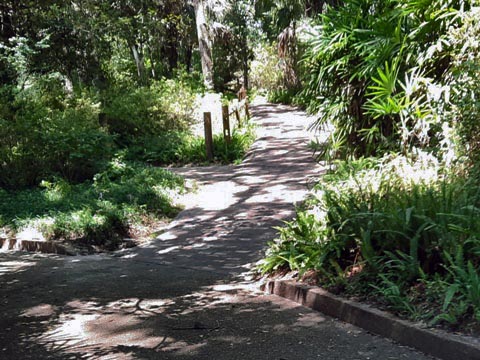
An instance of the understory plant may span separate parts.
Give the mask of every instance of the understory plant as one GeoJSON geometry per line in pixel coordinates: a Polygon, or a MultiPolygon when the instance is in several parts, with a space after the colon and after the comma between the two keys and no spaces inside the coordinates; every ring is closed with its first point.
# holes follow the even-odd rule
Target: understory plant
{"type": "Polygon", "coordinates": [[[72,182],[80,182],[91,178],[94,174],[103,169],[114,151],[113,137],[99,124],[100,103],[86,91],[68,95],[62,87],[61,78],[57,73],[33,79],[30,85],[22,90],[12,87],[0,87],[1,96],[0,103],[0,187],[8,189],[17,189],[37,185],[44,179],[53,176],[61,177],[72,182]]]}
{"type": "MultiPolygon", "coordinates": [[[[427,149],[431,151],[455,147],[448,130],[456,127],[459,116],[445,116],[453,100],[458,100],[457,94],[466,101],[474,97],[459,82],[466,85],[465,78],[462,74],[468,69],[468,74],[478,73],[478,46],[468,39],[477,39],[478,32],[478,0],[430,0],[426,1],[370,0],[345,1],[341,6],[330,6],[315,22],[303,61],[305,69],[303,81],[305,87],[301,96],[311,111],[318,114],[317,129],[326,124],[332,124],[334,128],[330,141],[331,146],[325,150],[330,159],[363,156],[381,156],[392,151],[407,153],[413,148],[427,149]]],[[[465,105],[465,116],[469,116],[465,105]]]]}
{"type": "Polygon", "coordinates": [[[196,95],[193,88],[183,76],[176,79],[165,79],[154,81],[149,86],[135,87],[128,83],[118,85],[107,90],[103,95],[104,106],[101,116],[103,124],[108,128],[109,132],[116,136],[116,141],[122,146],[128,146],[138,138],[146,135],[153,136],[162,136],[165,132],[176,131],[187,131],[195,121],[194,113],[196,105],[196,95]]]}
{"type": "Polygon", "coordinates": [[[40,188],[11,192],[0,189],[0,227],[15,232],[28,228],[32,228],[41,233],[46,240],[74,240],[83,244],[114,248],[117,241],[134,235],[136,227],[152,220],[175,216],[178,210],[173,203],[174,196],[184,191],[184,180],[171,172],[139,163],[126,162],[121,155],[111,161],[105,170],[95,175],[93,181],[79,184],[72,184],[60,178],[53,181],[43,181],[40,188]]]}
{"type": "Polygon", "coordinates": [[[381,159],[364,159],[347,162],[337,162],[335,170],[321,179],[302,208],[298,209],[296,218],[280,229],[280,236],[271,243],[261,267],[262,271],[293,270],[303,274],[309,270],[315,271],[321,284],[337,292],[354,294],[379,301],[397,313],[434,323],[443,322],[459,324],[465,321],[478,321],[480,306],[478,297],[480,254],[480,188],[477,177],[470,178],[447,172],[434,157],[426,153],[418,153],[415,160],[392,154],[381,159]]]}
{"type": "MultiPolygon", "coordinates": [[[[169,131],[160,135],[154,136],[146,136],[138,138],[129,148],[129,158],[141,160],[151,164],[160,165],[174,165],[178,166],[186,164],[203,164],[208,162],[205,146],[205,141],[204,137],[194,135],[187,131],[169,131]]],[[[244,155],[255,139],[255,134],[253,126],[246,121],[242,121],[244,125],[233,129],[231,136],[231,141],[227,142],[222,134],[215,134],[213,138],[213,143],[214,161],[225,164],[238,162],[242,160],[244,155]]]]}
{"type": "Polygon", "coordinates": [[[480,221],[480,191],[478,169],[479,148],[480,90],[478,79],[480,75],[480,3],[476,0],[353,0],[328,5],[314,22],[303,59],[302,93],[298,96],[317,117],[313,129],[328,130],[329,140],[324,144],[312,144],[320,159],[329,162],[331,171],[320,179],[308,199],[297,211],[297,217],[279,228],[279,237],[272,242],[260,267],[263,272],[294,271],[302,276],[310,270],[316,273],[320,284],[334,291],[367,298],[400,314],[434,324],[443,323],[479,331],[480,221]]]}

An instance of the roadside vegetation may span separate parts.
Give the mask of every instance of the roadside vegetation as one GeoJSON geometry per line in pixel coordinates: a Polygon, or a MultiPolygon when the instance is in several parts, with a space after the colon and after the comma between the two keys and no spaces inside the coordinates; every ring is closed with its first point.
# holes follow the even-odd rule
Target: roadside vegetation
{"type": "MultiPolygon", "coordinates": [[[[164,169],[175,166],[207,164],[204,138],[192,131],[202,117],[198,112],[202,98],[206,92],[222,93],[225,98],[234,96],[240,87],[235,80],[242,76],[242,57],[231,52],[244,43],[239,31],[246,18],[233,6],[218,13],[209,4],[168,1],[160,3],[152,0],[133,3],[46,1],[34,7],[26,1],[7,2],[0,10],[2,24],[0,38],[0,237],[13,237],[22,230],[33,228],[46,239],[72,242],[101,249],[114,249],[121,239],[135,237],[146,227],[176,215],[179,209],[174,205],[174,199],[185,190],[183,179],[164,169]],[[215,88],[207,86],[201,65],[195,22],[195,11],[208,11],[208,21],[236,18],[222,28],[224,37],[219,35],[212,49],[220,55],[227,51],[231,59],[229,63],[218,62],[213,76],[215,88]]],[[[228,144],[221,133],[214,136],[214,163],[239,163],[254,139],[253,127],[245,121],[241,127],[232,122],[232,138],[228,144]]]]}
{"type": "MultiPolygon", "coordinates": [[[[312,130],[329,130],[328,142],[311,144],[318,159],[331,170],[317,183],[295,219],[279,229],[280,236],[272,242],[260,269],[265,273],[295,271],[338,293],[370,300],[408,318],[478,332],[480,317],[480,169],[479,106],[480,90],[480,3],[476,0],[328,0],[324,1],[218,0],[115,2],[87,0],[38,2],[34,8],[28,1],[7,1],[0,10],[0,236],[10,235],[32,226],[49,239],[66,240],[113,249],[121,238],[135,236],[141,227],[177,213],[172,200],[186,189],[182,180],[164,168],[189,164],[206,164],[204,141],[193,133],[199,99],[207,92],[222,93],[225,99],[234,97],[240,89],[265,95],[271,101],[299,105],[318,116],[312,130]]],[[[218,135],[214,139],[216,163],[239,162],[254,138],[251,126],[234,129],[231,144],[218,135]]]]}
{"type": "Polygon", "coordinates": [[[298,208],[296,218],[279,229],[279,237],[272,242],[259,269],[264,273],[297,272],[299,277],[311,280],[337,293],[373,302],[405,317],[468,332],[480,333],[480,194],[478,130],[480,118],[479,96],[480,56],[480,4],[476,1],[434,0],[430,1],[357,0],[331,3],[319,16],[297,18],[309,32],[296,46],[300,56],[297,69],[300,87],[282,87],[270,90],[270,99],[282,102],[299,104],[319,116],[313,128],[330,130],[329,142],[315,145],[317,156],[330,170],[315,186],[306,202],[298,208]]]}

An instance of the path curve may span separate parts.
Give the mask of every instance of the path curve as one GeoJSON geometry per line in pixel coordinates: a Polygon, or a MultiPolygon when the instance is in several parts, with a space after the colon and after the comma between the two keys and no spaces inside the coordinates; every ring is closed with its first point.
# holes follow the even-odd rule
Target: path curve
{"type": "Polygon", "coordinates": [[[0,313],[0,359],[10,359],[278,359],[428,359],[421,354],[277,297],[263,294],[248,277],[248,271],[261,258],[267,242],[276,236],[273,227],[294,216],[294,203],[304,198],[310,179],[322,174],[322,168],[315,164],[307,147],[308,135],[305,129],[312,119],[299,110],[280,105],[258,104],[251,108],[258,126],[259,136],[242,165],[234,166],[178,169],[174,171],[201,184],[198,194],[190,199],[188,208],[181,212],[165,233],[143,246],[114,254],[82,257],[67,257],[44,255],[0,254],[0,300],[3,304],[0,313]]]}

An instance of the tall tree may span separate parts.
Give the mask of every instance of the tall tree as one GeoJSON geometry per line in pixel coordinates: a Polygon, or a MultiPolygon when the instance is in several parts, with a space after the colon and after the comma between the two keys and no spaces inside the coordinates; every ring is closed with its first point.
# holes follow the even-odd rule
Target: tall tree
{"type": "Polygon", "coordinates": [[[280,0],[276,1],[268,0],[259,0],[256,4],[256,14],[261,20],[264,31],[268,35],[270,39],[276,38],[278,46],[278,55],[283,61],[285,85],[289,88],[298,88],[300,84],[297,68],[298,57],[297,48],[297,21],[307,15],[309,3],[307,0],[280,0]]]}
{"type": "Polygon", "coordinates": [[[200,55],[201,59],[202,71],[204,79],[204,83],[207,89],[213,89],[213,68],[212,45],[211,36],[209,27],[206,16],[206,8],[204,0],[194,0],[193,2],[195,11],[195,15],[199,48],[200,55]]]}
{"type": "Polygon", "coordinates": [[[252,46],[251,43],[257,34],[254,24],[254,5],[252,0],[236,0],[231,2],[231,5],[229,10],[230,16],[229,15],[230,20],[228,24],[230,27],[233,34],[236,46],[235,50],[239,56],[239,61],[241,64],[241,68],[243,76],[243,85],[248,91],[249,85],[249,73],[250,67],[249,63],[253,56],[252,46]]]}

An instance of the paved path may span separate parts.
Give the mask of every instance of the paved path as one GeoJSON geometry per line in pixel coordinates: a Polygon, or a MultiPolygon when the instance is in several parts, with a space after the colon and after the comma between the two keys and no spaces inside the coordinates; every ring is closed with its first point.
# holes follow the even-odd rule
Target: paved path
{"type": "Polygon", "coordinates": [[[115,254],[80,257],[66,257],[24,254],[0,254],[0,359],[276,359],[427,359],[423,355],[274,296],[261,294],[249,278],[248,271],[261,257],[267,241],[276,236],[272,227],[293,216],[293,202],[301,200],[305,195],[309,178],[316,176],[323,171],[313,161],[306,147],[307,137],[305,128],[310,120],[303,113],[283,106],[259,105],[252,108],[259,126],[259,139],[254,145],[245,162],[238,166],[180,169],[176,171],[201,183],[199,194],[187,199],[189,207],[172,223],[168,231],[144,246],[115,254]]]}

